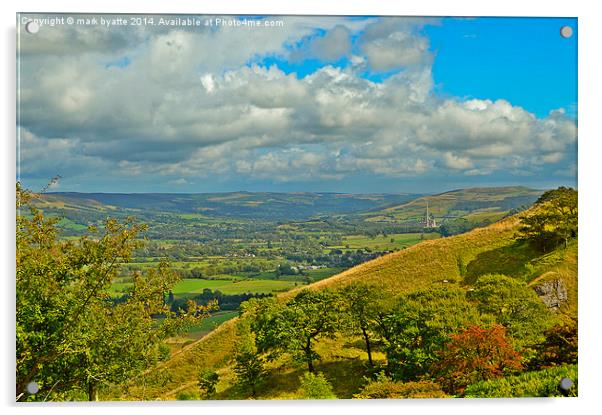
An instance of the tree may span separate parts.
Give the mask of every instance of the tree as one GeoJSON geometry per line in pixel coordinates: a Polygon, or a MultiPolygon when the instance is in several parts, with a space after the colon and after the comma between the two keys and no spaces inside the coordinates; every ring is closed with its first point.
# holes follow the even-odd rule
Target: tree
{"type": "Polygon", "coordinates": [[[253,334],[251,331],[248,319],[242,319],[238,326],[238,341],[236,347],[235,362],[234,370],[236,374],[236,382],[239,387],[250,390],[253,398],[257,397],[257,388],[264,380],[267,374],[265,367],[266,359],[262,354],[258,352],[253,334]]]}
{"type": "Polygon", "coordinates": [[[566,248],[568,241],[572,238],[577,236],[578,228],[578,196],[577,191],[571,188],[559,187],[558,189],[546,191],[536,202],[532,213],[521,218],[521,225],[517,234],[518,239],[526,241],[539,250],[546,252],[561,244],[566,248]]]}
{"type": "Polygon", "coordinates": [[[300,377],[301,386],[300,389],[300,394],[302,399],[336,399],[336,396],[333,391],[331,385],[321,372],[316,374],[309,372],[300,377]]]}
{"type": "Polygon", "coordinates": [[[265,358],[258,353],[246,350],[236,352],[235,361],[236,363],[234,369],[237,379],[237,385],[241,386],[244,389],[251,389],[251,397],[255,398],[257,394],[257,388],[262,382],[264,380],[267,373],[265,369],[265,358]]]}
{"type": "Polygon", "coordinates": [[[164,300],[166,294],[178,279],[165,262],[143,274],[134,273],[132,290],[118,300],[110,295],[111,283],[120,270],[121,264],[128,262],[134,249],[142,245],[138,237],[147,227],[127,218],[122,224],[110,218],[101,231],[91,226],[88,234],[76,240],[60,240],[56,226],[57,218],[47,219],[30,201],[38,196],[22,189],[17,182],[16,257],[16,399],[27,400],[66,398],[76,393],[85,393],[90,400],[97,400],[99,387],[105,384],[123,384],[158,360],[160,344],[167,338],[204,318],[214,306],[202,307],[190,304],[188,313],[171,313],[164,300]],[[34,381],[40,386],[40,393],[32,397],[24,393],[27,384],[34,381]]]}
{"type": "Polygon", "coordinates": [[[402,296],[393,311],[379,324],[379,331],[385,340],[384,345],[388,360],[387,369],[388,374],[395,380],[414,381],[427,374],[432,364],[440,358],[439,353],[449,340],[451,334],[464,327],[482,322],[482,318],[474,304],[466,299],[465,292],[458,288],[432,288],[415,292],[402,296]]]}
{"type": "Polygon", "coordinates": [[[506,331],[503,326],[495,324],[488,328],[474,325],[462,330],[458,333],[450,335],[450,340],[443,349],[439,352],[440,358],[431,369],[434,376],[438,377],[439,382],[447,393],[454,394],[462,393],[467,386],[476,382],[492,379],[522,368],[521,357],[512,347],[506,337],[506,331]]]}
{"type": "Polygon", "coordinates": [[[508,334],[513,340],[514,345],[520,349],[531,346],[541,341],[543,337],[543,332],[553,324],[553,317],[534,291],[523,282],[501,274],[494,275],[481,275],[468,295],[471,300],[476,300],[479,313],[493,316],[496,322],[504,326],[507,330],[508,334]]]}
{"type": "Polygon", "coordinates": [[[313,361],[319,357],[313,347],[316,340],[322,337],[334,337],[339,327],[340,316],[342,309],[339,299],[332,291],[326,290],[318,292],[306,289],[297,294],[294,298],[283,304],[274,299],[270,299],[259,302],[250,302],[243,310],[253,316],[251,326],[256,338],[258,352],[289,352],[297,360],[306,362],[309,372],[314,372],[313,361]]]}
{"type": "Polygon", "coordinates": [[[348,320],[349,327],[352,332],[359,332],[363,336],[370,366],[374,366],[373,364],[371,340],[380,308],[379,302],[383,298],[382,291],[375,286],[362,283],[353,283],[346,286],[340,290],[340,294],[348,320]]]}
{"type": "Polygon", "coordinates": [[[442,236],[450,236],[460,234],[466,232],[472,228],[471,224],[467,219],[463,218],[458,218],[454,219],[447,220],[441,224],[439,228],[439,232],[440,232],[442,236]]]}
{"type": "Polygon", "coordinates": [[[539,369],[570,364],[577,364],[578,358],[578,326],[576,321],[571,324],[561,324],[553,327],[545,332],[545,340],[535,346],[534,358],[529,363],[530,369],[539,369]]]}

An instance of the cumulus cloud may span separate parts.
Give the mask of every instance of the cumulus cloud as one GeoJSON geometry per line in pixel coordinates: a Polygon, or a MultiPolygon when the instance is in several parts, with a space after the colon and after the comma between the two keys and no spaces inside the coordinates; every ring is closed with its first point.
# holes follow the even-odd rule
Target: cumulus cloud
{"type": "Polygon", "coordinates": [[[432,56],[429,50],[429,43],[426,37],[417,34],[416,28],[421,26],[425,21],[413,19],[386,18],[368,25],[360,40],[361,47],[366,56],[369,67],[374,71],[388,71],[420,65],[430,64],[432,56]]]}
{"type": "Polygon", "coordinates": [[[293,60],[297,61],[309,58],[317,58],[326,62],[332,62],[344,57],[350,55],[352,48],[351,39],[350,41],[351,31],[347,26],[339,24],[328,31],[322,36],[311,35],[302,41],[300,46],[294,49],[289,57],[293,60]]]}
{"type": "Polygon", "coordinates": [[[559,109],[542,119],[504,100],[438,98],[434,94],[428,40],[417,30],[426,22],[397,19],[347,21],[342,18],[315,18],[311,27],[303,17],[286,18],[284,29],[254,30],[227,28],[199,31],[172,29],[143,34],[98,34],[61,29],[49,39],[35,43],[32,37],[21,59],[20,145],[22,176],[93,175],[100,170],[130,178],[151,176],[175,186],[188,186],[195,178],[226,177],[279,181],[339,180],[351,174],[366,173],[389,177],[416,177],[429,174],[487,175],[502,171],[514,174],[538,174],[548,166],[556,172],[569,158],[576,142],[576,124],[559,109]],[[350,64],[343,67],[323,66],[301,79],[276,67],[249,63],[259,56],[291,54],[290,45],[314,33],[318,24],[325,35],[313,38],[305,52],[327,61],[347,56],[350,64]],[[98,45],[87,52],[83,46],[70,54],[40,52],[46,42],[70,44],[72,38],[76,45],[98,45]],[[395,72],[382,82],[373,82],[361,75],[366,70],[395,72]],[[358,49],[352,52],[351,35],[358,37],[358,49]],[[127,56],[127,65],[107,65],[127,56]]]}

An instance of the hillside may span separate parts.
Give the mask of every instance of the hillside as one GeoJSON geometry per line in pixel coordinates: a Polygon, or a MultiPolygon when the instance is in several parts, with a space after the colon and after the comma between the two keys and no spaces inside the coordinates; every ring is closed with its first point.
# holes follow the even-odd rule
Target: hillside
{"type": "Polygon", "coordinates": [[[487,219],[492,223],[504,216],[508,211],[524,206],[529,206],[544,192],[520,186],[511,186],[509,187],[492,187],[474,188],[454,190],[438,194],[420,197],[402,204],[390,206],[382,209],[364,213],[365,220],[372,222],[394,222],[416,220],[423,217],[428,202],[429,211],[438,219],[463,217],[473,221],[482,221],[487,219]]]}
{"type": "MultiPolygon", "coordinates": [[[[481,275],[489,273],[502,273],[529,283],[534,287],[547,283],[550,287],[564,286],[567,298],[561,298],[559,304],[559,314],[572,318],[577,318],[576,296],[577,292],[577,241],[572,241],[566,249],[561,248],[542,256],[513,239],[519,220],[519,216],[512,216],[487,227],[475,229],[465,234],[425,242],[362,264],[330,278],[320,281],[309,286],[316,290],[347,284],[354,281],[366,281],[379,285],[393,297],[403,293],[434,285],[443,287],[458,284],[472,284],[481,275]]],[[[232,386],[234,377],[231,365],[231,360],[236,339],[236,318],[219,327],[208,336],[176,353],[167,361],[145,375],[143,379],[120,393],[114,393],[106,397],[110,399],[175,399],[179,393],[195,389],[197,376],[201,369],[210,368],[221,374],[216,399],[232,399],[241,398],[232,386]]],[[[333,379],[333,387],[338,397],[349,398],[358,391],[363,381],[357,373],[362,373],[367,354],[355,339],[341,337],[335,340],[322,340],[316,346],[323,360],[315,366],[329,379],[333,379]]],[[[304,370],[281,361],[269,363],[269,374],[266,387],[257,396],[262,399],[278,399],[294,398],[299,376],[304,370]]],[[[282,299],[293,297],[295,290],[280,295],[282,299]]],[[[384,359],[377,351],[374,356],[376,361],[384,359]]]]}

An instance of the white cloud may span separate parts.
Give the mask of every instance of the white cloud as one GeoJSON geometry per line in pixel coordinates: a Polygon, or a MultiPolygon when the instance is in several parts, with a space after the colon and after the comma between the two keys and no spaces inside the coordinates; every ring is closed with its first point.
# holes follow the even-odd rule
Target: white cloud
{"type": "Polygon", "coordinates": [[[415,31],[423,23],[394,20],[354,22],[338,18],[315,18],[326,34],[310,44],[311,53],[330,60],[348,54],[353,64],[344,69],[326,66],[301,79],[272,66],[268,68],[250,64],[255,56],[270,55],[287,56],[290,44],[315,32],[304,17],[291,17],[282,30],[241,30],[230,28],[199,32],[175,30],[124,36],[117,51],[109,47],[114,41],[89,32],[54,34],[54,42],[65,42],[73,36],[77,44],[98,44],[94,52],[63,53],[58,57],[38,51],[36,44],[29,44],[21,64],[22,173],[34,175],[91,172],[100,167],[125,177],[151,175],[164,176],[167,183],[184,185],[195,177],[226,176],[281,181],[335,179],[362,172],[395,177],[453,172],[469,175],[490,174],[501,171],[530,172],[566,161],[576,142],[576,126],[560,109],[542,119],[506,101],[441,99],[434,96],[428,40],[415,31]],[[359,75],[368,68],[377,72],[405,68],[379,84],[372,82],[359,75]],[[360,41],[361,54],[350,56],[349,35],[363,30],[360,41]],[[119,68],[105,64],[127,56],[132,62],[119,68]]]}
{"type": "Polygon", "coordinates": [[[411,66],[430,64],[432,57],[430,52],[428,39],[417,34],[415,30],[422,22],[418,21],[411,23],[403,19],[387,18],[368,25],[360,41],[370,68],[375,71],[388,71],[411,66]]]}

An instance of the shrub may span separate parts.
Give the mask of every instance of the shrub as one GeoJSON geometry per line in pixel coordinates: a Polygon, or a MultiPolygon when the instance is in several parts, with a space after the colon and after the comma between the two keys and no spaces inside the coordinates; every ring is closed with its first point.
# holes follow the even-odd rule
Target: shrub
{"type": "Polygon", "coordinates": [[[529,368],[536,370],[542,368],[550,367],[569,364],[576,364],[578,356],[578,333],[577,322],[573,324],[566,324],[555,326],[545,333],[545,341],[535,346],[535,356],[529,363],[529,368]]]}
{"type": "Polygon", "coordinates": [[[360,393],[354,395],[354,398],[363,399],[395,399],[418,398],[443,398],[448,396],[441,390],[439,385],[430,381],[404,382],[395,382],[390,378],[381,373],[376,380],[371,381],[366,384],[360,393]]]}
{"type": "Polygon", "coordinates": [[[161,343],[158,348],[159,360],[162,361],[166,361],[171,355],[171,351],[168,345],[161,343]]]}
{"type": "Polygon", "coordinates": [[[200,372],[198,380],[198,385],[201,390],[204,394],[209,395],[213,394],[216,390],[216,386],[219,380],[219,376],[216,372],[209,370],[204,370],[200,372]]]}
{"type": "Polygon", "coordinates": [[[195,392],[191,391],[188,391],[184,390],[186,391],[181,391],[176,394],[176,399],[179,400],[197,400],[199,399],[199,395],[195,392]]]}
{"type": "Polygon", "coordinates": [[[316,374],[308,372],[299,378],[301,383],[300,391],[301,399],[336,399],[336,396],[333,391],[331,385],[321,372],[316,374]]]}
{"type": "Polygon", "coordinates": [[[560,391],[559,386],[560,380],[565,377],[571,379],[574,383],[573,387],[569,390],[569,396],[577,396],[578,392],[578,376],[577,365],[565,365],[539,371],[527,372],[518,375],[492,380],[479,382],[466,387],[464,397],[485,398],[522,397],[558,397],[563,395],[560,391]]]}

